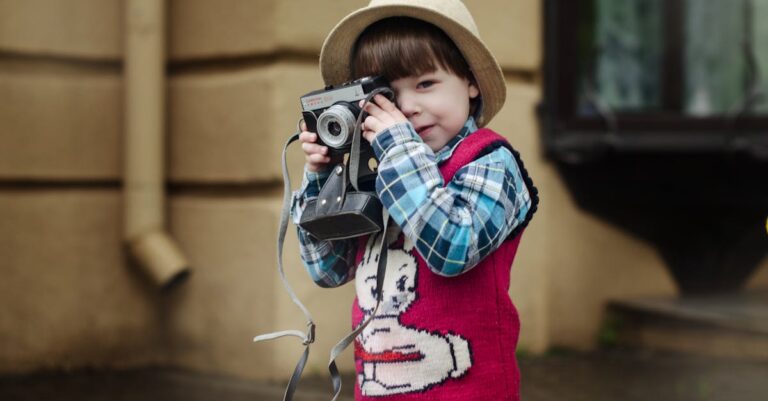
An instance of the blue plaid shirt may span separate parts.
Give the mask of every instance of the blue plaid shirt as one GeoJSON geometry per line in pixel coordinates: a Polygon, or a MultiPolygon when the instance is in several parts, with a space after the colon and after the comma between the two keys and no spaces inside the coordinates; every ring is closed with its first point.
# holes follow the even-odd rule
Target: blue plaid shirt
{"type": "MultiPolygon", "coordinates": [[[[471,116],[461,131],[435,154],[421,139],[410,123],[400,123],[378,134],[372,145],[379,162],[376,189],[378,195],[394,222],[413,243],[432,271],[443,276],[456,276],[468,271],[499,246],[518,225],[524,221],[531,207],[531,199],[514,156],[507,148],[501,147],[459,169],[452,180],[446,186],[437,166],[450,157],[458,144],[478,128],[471,116]]],[[[302,260],[313,280],[323,287],[335,287],[353,279],[358,239],[331,241],[319,241],[299,227],[298,232],[302,260]]],[[[294,194],[293,219],[297,223],[307,200],[317,197],[329,172],[314,173],[306,171],[301,189],[294,194]]]]}

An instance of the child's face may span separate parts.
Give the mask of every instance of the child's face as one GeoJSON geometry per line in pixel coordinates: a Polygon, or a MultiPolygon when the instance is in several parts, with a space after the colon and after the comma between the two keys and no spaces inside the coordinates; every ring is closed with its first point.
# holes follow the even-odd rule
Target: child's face
{"type": "Polygon", "coordinates": [[[439,67],[436,71],[418,76],[413,76],[397,79],[390,83],[397,97],[397,106],[412,124],[423,141],[435,152],[441,149],[454,137],[458,134],[469,116],[470,106],[470,100],[478,96],[479,92],[478,88],[467,80],[439,67]]]}

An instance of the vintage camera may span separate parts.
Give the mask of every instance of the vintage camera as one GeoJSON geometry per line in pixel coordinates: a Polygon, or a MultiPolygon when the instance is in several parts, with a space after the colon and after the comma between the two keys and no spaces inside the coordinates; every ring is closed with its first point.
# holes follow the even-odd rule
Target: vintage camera
{"type": "Polygon", "coordinates": [[[331,152],[337,155],[348,154],[347,162],[336,165],[320,191],[318,198],[309,200],[300,219],[299,226],[317,238],[323,240],[331,240],[349,238],[375,233],[383,229],[382,205],[375,192],[376,168],[370,164],[375,160],[373,150],[367,141],[361,139],[359,153],[351,154],[352,144],[358,121],[362,121],[366,116],[358,105],[360,101],[367,99],[375,93],[381,93],[394,102],[394,94],[386,80],[381,77],[366,77],[357,80],[311,92],[301,97],[302,114],[308,130],[318,134],[318,142],[327,146],[331,152]]]}
{"type": "Polygon", "coordinates": [[[301,97],[302,111],[303,118],[309,131],[317,133],[320,141],[332,151],[344,153],[348,151],[352,142],[352,138],[361,109],[358,105],[359,101],[364,99],[375,90],[380,88],[387,89],[381,93],[394,102],[394,94],[391,90],[387,81],[382,77],[365,77],[360,79],[334,86],[327,86],[326,88],[308,93],[301,97]]]}

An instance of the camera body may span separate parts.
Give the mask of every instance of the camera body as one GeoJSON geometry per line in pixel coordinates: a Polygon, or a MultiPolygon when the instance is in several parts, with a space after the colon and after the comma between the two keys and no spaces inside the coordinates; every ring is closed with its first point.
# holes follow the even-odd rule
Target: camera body
{"type": "MultiPolygon", "coordinates": [[[[358,105],[360,100],[364,100],[370,93],[379,88],[390,88],[388,83],[383,77],[377,76],[375,77],[367,77],[333,86],[328,86],[323,89],[310,92],[301,97],[302,115],[307,127],[308,131],[317,133],[320,144],[327,146],[331,152],[342,153],[349,152],[358,117],[362,111],[358,105]]],[[[394,93],[390,90],[381,93],[394,102],[394,93]]],[[[360,145],[364,145],[368,142],[363,141],[360,145]]]]}
{"type": "Polygon", "coordinates": [[[360,140],[359,154],[352,154],[351,150],[358,119],[362,120],[367,116],[357,104],[375,92],[381,93],[394,102],[394,93],[385,79],[381,77],[365,77],[357,80],[311,92],[301,97],[302,113],[308,131],[318,133],[318,143],[328,147],[330,153],[337,155],[349,154],[347,161],[337,164],[321,189],[317,198],[308,200],[298,225],[317,238],[323,240],[332,240],[357,237],[378,232],[383,228],[382,205],[376,194],[375,183],[377,172],[371,163],[375,158],[374,152],[367,140],[360,140]]]}

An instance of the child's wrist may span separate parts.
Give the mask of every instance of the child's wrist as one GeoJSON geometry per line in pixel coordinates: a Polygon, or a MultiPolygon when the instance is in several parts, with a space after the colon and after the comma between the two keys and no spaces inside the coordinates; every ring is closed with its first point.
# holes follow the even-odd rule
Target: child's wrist
{"type": "Polygon", "coordinates": [[[305,170],[308,172],[315,173],[319,173],[328,169],[328,165],[317,165],[309,163],[305,163],[305,170]]]}
{"type": "Polygon", "coordinates": [[[309,166],[305,164],[305,168],[302,183],[300,190],[305,199],[316,197],[325,181],[330,174],[329,169],[323,169],[319,171],[313,171],[309,170],[309,166]]]}

